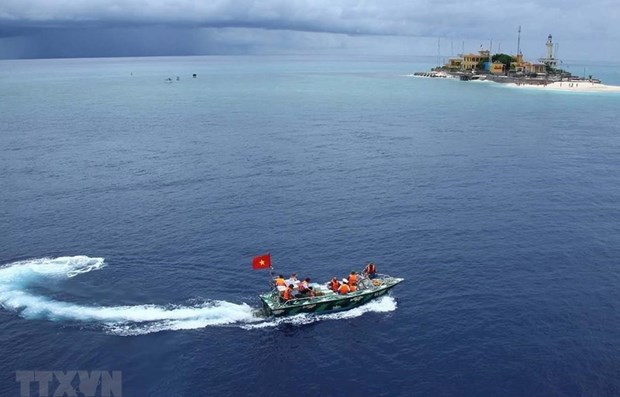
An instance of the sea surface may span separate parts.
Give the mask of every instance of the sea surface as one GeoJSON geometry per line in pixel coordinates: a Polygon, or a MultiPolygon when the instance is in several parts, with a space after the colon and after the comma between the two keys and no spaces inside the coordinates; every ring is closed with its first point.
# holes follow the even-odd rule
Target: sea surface
{"type": "MultiPolygon", "coordinates": [[[[417,78],[409,76],[432,66],[423,59],[392,58],[262,57],[213,57],[28,60],[0,61],[0,397],[21,395],[15,371],[121,371],[124,397],[283,396],[593,396],[620,396],[620,95],[515,90],[493,84],[417,78]],[[279,320],[257,316],[258,294],[268,288],[269,272],[251,270],[251,257],[270,252],[277,274],[297,273],[320,283],[362,268],[367,261],[375,261],[380,273],[406,278],[389,296],[352,311],[319,316],[305,315],[279,320]]],[[[620,64],[587,65],[586,73],[620,86],[620,64]]],[[[585,66],[574,63],[578,75],[585,66]]]]}

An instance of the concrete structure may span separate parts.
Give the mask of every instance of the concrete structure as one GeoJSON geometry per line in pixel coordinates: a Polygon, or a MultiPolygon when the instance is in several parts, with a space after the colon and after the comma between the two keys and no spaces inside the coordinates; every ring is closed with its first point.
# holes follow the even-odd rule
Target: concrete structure
{"type": "MultiPolygon", "coordinates": [[[[516,55],[512,55],[513,61],[508,68],[502,63],[498,61],[490,63],[491,55],[490,51],[481,49],[477,53],[461,54],[457,57],[450,58],[446,64],[440,69],[451,72],[465,72],[480,71],[483,69],[493,75],[515,75],[519,76],[524,75],[546,75],[550,68],[555,68],[557,61],[554,57],[554,45],[550,34],[546,44],[546,57],[540,59],[538,63],[525,61],[523,54],[519,51],[516,55]],[[481,67],[482,63],[486,66],[481,67]]],[[[520,28],[519,31],[519,42],[518,47],[520,44],[520,28]]]]}
{"type": "Polygon", "coordinates": [[[550,67],[556,67],[557,61],[554,57],[553,50],[553,45],[552,36],[553,35],[549,34],[548,39],[546,43],[546,57],[544,58],[540,58],[539,61],[544,64],[550,67]]]}
{"type": "Polygon", "coordinates": [[[517,54],[509,56],[502,54],[498,59],[513,59],[508,67],[498,60],[491,62],[491,51],[480,49],[479,53],[461,54],[457,57],[450,58],[445,65],[435,68],[429,73],[415,73],[414,76],[429,77],[456,78],[463,81],[476,80],[484,80],[519,87],[527,87],[567,91],[620,92],[620,87],[603,86],[600,81],[591,77],[587,79],[574,76],[570,73],[556,68],[558,61],[554,58],[557,54],[557,44],[555,48],[550,34],[546,43],[546,56],[537,62],[530,62],[525,60],[523,55],[520,51],[520,26],[517,47],[517,54]]]}
{"type": "Polygon", "coordinates": [[[501,75],[505,74],[505,66],[502,62],[495,61],[490,65],[489,72],[495,75],[501,75]]]}
{"type": "Polygon", "coordinates": [[[463,69],[467,71],[476,70],[481,61],[488,61],[490,56],[490,50],[481,50],[476,54],[463,54],[463,69]]]}
{"type": "Polygon", "coordinates": [[[516,60],[510,64],[510,70],[518,74],[546,74],[546,64],[542,63],[532,63],[524,60],[522,54],[519,54],[512,57],[516,60]]]}
{"type": "Polygon", "coordinates": [[[543,74],[547,73],[546,72],[546,66],[545,64],[537,63],[533,63],[530,67],[530,73],[543,74]]]}
{"type": "Polygon", "coordinates": [[[452,71],[459,71],[463,69],[463,58],[458,57],[456,58],[450,58],[445,66],[447,68],[452,71]]]}

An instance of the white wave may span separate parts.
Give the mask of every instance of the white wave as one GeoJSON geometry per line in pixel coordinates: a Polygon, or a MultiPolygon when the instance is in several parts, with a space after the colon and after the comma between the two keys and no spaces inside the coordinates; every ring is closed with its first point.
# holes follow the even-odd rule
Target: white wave
{"type": "Polygon", "coordinates": [[[146,305],[122,306],[91,306],[53,300],[41,295],[34,295],[28,291],[28,287],[33,281],[51,278],[58,279],[69,278],[105,267],[103,258],[92,258],[85,256],[74,256],[76,257],[44,258],[16,262],[0,268],[0,305],[6,309],[18,312],[24,317],[30,319],[38,319],[61,320],[100,323],[113,333],[117,330],[119,334],[137,334],[168,330],[200,328],[213,325],[221,325],[258,321],[252,308],[246,304],[236,304],[224,301],[212,301],[190,306],[172,305],[168,306],[146,305]]]}
{"type": "Polygon", "coordinates": [[[396,310],[397,306],[396,300],[390,296],[384,296],[360,306],[346,311],[322,314],[299,314],[291,316],[278,318],[253,324],[249,324],[241,325],[241,328],[248,329],[254,329],[276,327],[285,324],[295,325],[296,326],[310,324],[318,321],[329,320],[336,320],[356,318],[370,312],[390,312],[396,310]]]}
{"type": "Polygon", "coordinates": [[[227,325],[242,324],[261,321],[261,318],[254,316],[255,310],[245,304],[235,304],[223,301],[216,301],[208,304],[202,308],[190,308],[197,311],[190,316],[177,319],[169,319],[145,322],[109,322],[104,325],[105,330],[109,333],[124,336],[141,335],[164,331],[170,331],[200,329],[210,326],[222,326],[227,325]]]}
{"type": "Polygon", "coordinates": [[[396,309],[396,302],[392,297],[386,296],[349,311],[320,315],[304,314],[283,318],[266,320],[256,315],[257,310],[244,303],[238,304],[225,301],[208,301],[189,306],[173,305],[162,306],[156,305],[95,306],[54,300],[44,296],[32,294],[28,289],[29,285],[36,281],[48,279],[67,279],[105,267],[104,258],[93,258],[86,256],[43,258],[16,262],[0,267],[0,307],[13,311],[28,319],[45,319],[55,321],[68,321],[90,323],[103,328],[106,332],[117,335],[138,335],[169,330],[187,330],[215,326],[235,325],[247,329],[274,327],[283,324],[303,325],[323,320],[347,319],[357,317],[369,312],[388,312],[396,309]]]}

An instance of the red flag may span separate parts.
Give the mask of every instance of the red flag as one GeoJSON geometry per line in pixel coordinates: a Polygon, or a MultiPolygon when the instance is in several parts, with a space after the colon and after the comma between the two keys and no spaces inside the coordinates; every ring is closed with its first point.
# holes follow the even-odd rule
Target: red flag
{"type": "Polygon", "coordinates": [[[271,263],[270,254],[264,254],[266,255],[257,256],[253,258],[252,263],[252,268],[255,270],[265,269],[269,269],[271,267],[271,263]]]}

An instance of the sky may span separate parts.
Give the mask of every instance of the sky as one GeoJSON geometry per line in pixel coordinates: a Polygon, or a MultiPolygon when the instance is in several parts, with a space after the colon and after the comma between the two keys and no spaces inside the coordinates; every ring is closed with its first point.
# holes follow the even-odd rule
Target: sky
{"type": "Polygon", "coordinates": [[[517,53],[517,30],[521,25],[521,51],[531,60],[544,56],[547,37],[551,33],[557,46],[557,58],[573,60],[620,61],[620,0],[522,0],[518,2],[487,0],[155,0],[0,0],[0,59],[186,55],[291,54],[434,56],[448,57],[463,52],[475,52],[482,46],[496,52],[517,53]]]}

